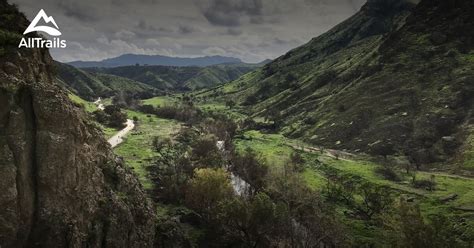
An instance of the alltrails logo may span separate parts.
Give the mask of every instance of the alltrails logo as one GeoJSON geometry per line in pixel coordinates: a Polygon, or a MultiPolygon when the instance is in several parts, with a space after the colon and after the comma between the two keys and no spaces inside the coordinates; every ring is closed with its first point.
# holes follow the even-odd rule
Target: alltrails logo
{"type": "MultiPolygon", "coordinates": [[[[41,9],[31,23],[27,28],[23,34],[27,34],[31,32],[39,31],[44,32],[52,36],[60,36],[61,33],[57,24],[52,16],[48,16],[43,9],[41,9]],[[38,25],[38,23],[41,19],[46,24],[51,24],[55,26],[38,25]]],[[[22,38],[18,47],[33,48],[66,48],[66,40],[62,40],[58,37],[54,37],[53,40],[49,40],[38,37],[36,38],[22,38]]]]}

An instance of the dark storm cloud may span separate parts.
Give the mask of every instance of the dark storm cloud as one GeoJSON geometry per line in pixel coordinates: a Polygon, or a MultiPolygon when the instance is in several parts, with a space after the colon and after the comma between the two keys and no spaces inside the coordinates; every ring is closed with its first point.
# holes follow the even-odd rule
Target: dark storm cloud
{"type": "Polygon", "coordinates": [[[262,0],[210,0],[201,4],[201,10],[203,14],[210,23],[215,25],[226,26],[237,26],[241,25],[242,19],[246,18],[250,18],[252,23],[261,23],[263,20],[263,7],[262,0]]]}
{"type": "Polygon", "coordinates": [[[237,28],[228,28],[226,32],[228,34],[234,36],[238,36],[242,34],[244,32],[241,29],[237,28]]]}
{"type": "Polygon", "coordinates": [[[16,3],[31,21],[41,8],[54,17],[62,33],[61,38],[68,41],[68,47],[64,49],[52,49],[51,54],[57,60],[65,62],[76,60],[99,60],[116,56],[126,53],[145,54],[156,54],[185,57],[209,55],[222,55],[236,57],[248,62],[258,62],[268,58],[275,58],[321,34],[356,12],[365,0],[8,0],[16,3]]]}
{"type": "Polygon", "coordinates": [[[65,15],[76,19],[80,21],[90,22],[94,22],[100,19],[100,14],[95,11],[97,10],[88,8],[87,6],[81,5],[81,1],[59,1],[57,6],[61,10],[62,10],[65,15]]]}
{"type": "Polygon", "coordinates": [[[197,31],[197,29],[191,26],[180,24],[178,28],[178,32],[181,34],[189,34],[193,33],[197,31]]]}
{"type": "Polygon", "coordinates": [[[135,27],[139,29],[140,30],[148,32],[172,32],[174,31],[170,28],[162,27],[156,27],[158,26],[148,24],[145,20],[139,20],[138,24],[135,27]]]}

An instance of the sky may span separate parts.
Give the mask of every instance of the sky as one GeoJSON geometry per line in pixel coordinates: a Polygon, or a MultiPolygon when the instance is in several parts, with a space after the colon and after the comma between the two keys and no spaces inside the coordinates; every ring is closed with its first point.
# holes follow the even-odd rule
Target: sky
{"type": "Polygon", "coordinates": [[[28,19],[32,20],[41,8],[50,16],[53,16],[62,34],[61,39],[67,40],[67,49],[51,49],[52,58],[62,62],[81,60],[86,61],[95,61],[118,56],[126,53],[186,57],[210,56],[217,55],[235,57],[247,62],[258,62],[268,59],[273,59],[321,34],[356,13],[366,0],[8,0],[13,3],[17,4],[20,10],[25,13],[28,19]]]}

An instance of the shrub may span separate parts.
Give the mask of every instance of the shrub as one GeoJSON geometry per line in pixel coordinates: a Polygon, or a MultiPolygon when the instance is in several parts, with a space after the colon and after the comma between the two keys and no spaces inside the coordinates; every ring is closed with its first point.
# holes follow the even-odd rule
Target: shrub
{"type": "Polygon", "coordinates": [[[16,33],[11,32],[3,30],[0,30],[0,46],[17,46],[22,37],[22,36],[16,33]]]}
{"type": "Polygon", "coordinates": [[[384,178],[384,179],[397,182],[401,181],[401,179],[399,175],[390,167],[386,166],[384,166],[376,169],[375,172],[384,178]]]}
{"type": "Polygon", "coordinates": [[[110,105],[105,107],[104,111],[100,110],[94,111],[93,114],[96,120],[100,123],[109,127],[118,128],[122,128],[126,126],[124,124],[127,120],[127,115],[124,113],[122,113],[120,108],[114,105],[110,105]]]}
{"type": "Polygon", "coordinates": [[[422,179],[420,180],[415,180],[412,182],[414,187],[417,188],[421,188],[432,191],[433,190],[435,189],[436,183],[434,180],[422,179]]]}
{"type": "Polygon", "coordinates": [[[249,106],[247,105],[252,105],[256,103],[257,103],[258,100],[256,96],[255,95],[251,95],[247,97],[243,104],[244,105],[249,106]]]}

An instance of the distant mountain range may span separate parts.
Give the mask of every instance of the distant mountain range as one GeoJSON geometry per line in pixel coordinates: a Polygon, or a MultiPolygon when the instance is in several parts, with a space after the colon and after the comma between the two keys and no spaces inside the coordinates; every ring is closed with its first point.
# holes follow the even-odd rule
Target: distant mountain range
{"type": "Polygon", "coordinates": [[[196,66],[178,67],[180,66],[127,66],[108,68],[99,67],[85,68],[79,68],[66,64],[55,62],[55,69],[57,73],[57,82],[62,85],[73,93],[87,100],[93,100],[99,97],[109,97],[121,92],[126,92],[145,97],[151,97],[159,92],[168,91],[183,91],[200,89],[208,87],[213,87],[234,80],[264,64],[252,64],[238,63],[222,64],[204,67],[196,66]]]}
{"type": "Polygon", "coordinates": [[[68,64],[79,68],[94,67],[104,67],[108,68],[112,67],[127,66],[139,64],[140,65],[152,65],[173,66],[177,66],[181,67],[186,66],[197,66],[202,67],[221,64],[226,64],[243,63],[240,59],[231,57],[217,56],[210,56],[191,58],[170,57],[166,56],[158,55],[145,55],[129,54],[125,54],[120,56],[99,61],[77,61],[69,62],[68,64]]]}
{"type": "Polygon", "coordinates": [[[55,62],[56,80],[58,83],[73,93],[87,100],[92,101],[100,97],[110,97],[120,92],[126,92],[136,94],[149,94],[153,95],[160,91],[159,90],[151,86],[129,79],[112,75],[97,73],[90,73],[72,66],[58,62],[55,62]]]}
{"type": "Polygon", "coordinates": [[[82,70],[91,74],[95,74],[99,73],[104,74],[113,75],[142,83],[151,86],[155,89],[173,91],[185,91],[213,87],[236,79],[245,74],[258,68],[261,65],[257,64],[234,63],[230,64],[222,64],[204,67],[194,66],[181,67],[171,66],[128,66],[109,68],[82,68],[82,70]]]}

